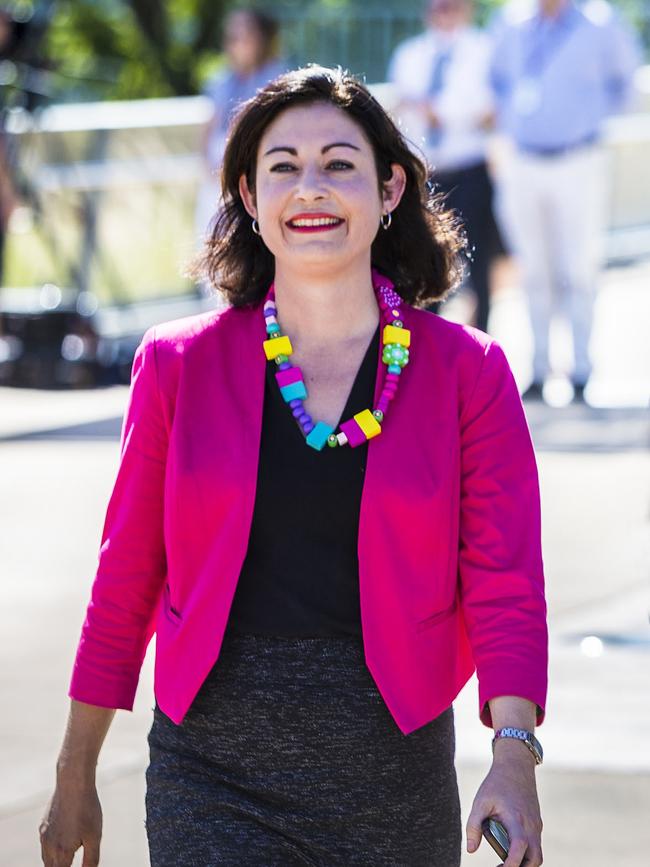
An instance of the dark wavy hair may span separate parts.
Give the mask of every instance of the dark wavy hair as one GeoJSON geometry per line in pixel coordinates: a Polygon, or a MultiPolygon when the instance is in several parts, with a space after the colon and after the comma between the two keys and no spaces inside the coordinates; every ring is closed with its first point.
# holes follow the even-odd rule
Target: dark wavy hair
{"type": "Polygon", "coordinates": [[[239,178],[245,174],[250,188],[254,192],[258,146],[267,128],[281,112],[291,107],[323,102],[336,106],[352,118],[363,131],[374,152],[380,191],[382,183],[391,177],[391,163],[399,163],[406,173],[406,186],[399,204],[393,212],[390,230],[378,232],[371,249],[371,264],[394,282],[396,290],[406,302],[418,306],[425,306],[445,296],[460,283],[465,240],[453,213],[445,209],[442,197],[434,193],[427,166],[411,150],[396,125],[364,85],[347,71],[312,65],[278,76],[241,106],[233,122],[225,152],[221,176],[224,203],[215,216],[204,250],[192,269],[193,276],[205,278],[222,292],[228,302],[234,306],[254,304],[263,298],[274,276],[274,258],[260,237],[252,232],[250,217],[239,194],[239,178]]]}

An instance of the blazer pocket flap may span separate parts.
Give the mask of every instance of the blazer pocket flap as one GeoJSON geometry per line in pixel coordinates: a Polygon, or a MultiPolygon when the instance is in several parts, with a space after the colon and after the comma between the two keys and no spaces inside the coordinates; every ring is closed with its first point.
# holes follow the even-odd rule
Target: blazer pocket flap
{"type": "Polygon", "coordinates": [[[420,632],[436,625],[452,616],[458,608],[458,600],[456,596],[451,605],[444,609],[435,612],[422,620],[416,621],[415,626],[416,632],[420,632]]]}

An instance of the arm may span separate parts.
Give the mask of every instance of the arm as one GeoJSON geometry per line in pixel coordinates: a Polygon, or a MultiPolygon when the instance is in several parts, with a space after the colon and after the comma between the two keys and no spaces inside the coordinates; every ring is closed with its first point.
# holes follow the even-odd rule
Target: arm
{"type": "MultiPolygon", "coordinates": [[[[481,825],[485,818],[494,817],[500,820],[506,828],[511,842],[509,856],[505,863],[506,867],[519,867],[524,856],[526,867],[537,867],[542,864],[541,834],[542,824],[535,775],[535,760],[525,744],[515,739],[505,738],[496,741],[491,768],[476,795],[467,823],[467,848],[470,853],[478,850],[482,837],[481,825]]],[[[495,732],[500,728],[508,726],[534,731],[536,708],[532,702],[513,696],[501,696],[489,701],[495,732]]]]}
{"type": "Polygon", "coordinates": [[[75,853],[81,846],[84,850],[83,867],[94,867],[99,864],[99,852],[102,827],[102,814],[96,790],[95,775],[99,753],[115,713],[113,709],[97,707],[72,700],[63,743],[57,762],[55,791],[47,807],[39,828],[43,863],[48,867],[70,867],[75,853]]]}
{"type": "MultiPolygon", "coordinates": [[[[479,677],[479,705],[482,722],[496,729],[509,726],[533,731],[536,721],[541,722],[546,695],[547,640],[543,586],[539,492],[534,454],[519,394],[502,350],[494,341],[485,350],[483,365],[461,417],[461,444],[462,450],[460,583],[463,611],[479,677]]],[[[490,815],[500,819],[508,830],[512,845],[506,867],[518,867],[525,854],[527,867],[541,865],[541,819],[535,783],[535,760],[523,742],[507,739],[496,741],[491,769],[477,793],[467,825],[468,852],[476,851],[481,839],[481,822],[490,815]]]]}
{"type": "Polygon", "coordinates": [[[612,114],[623,111],[628,108],[632,97],[634,74],[642,61],[642,54],[638,38],[630,26],[621,17],[614,17],[606,31],[609,37],[605,42],[604,51],[605,85],[608,98],[609,110],[612,114]]]}
{"type": "Polygon", "coordinates": [[[134,357],[130,396],[122,429],[120,463],[107,511],[102,536],[98,566],[74,664],[69,693],[70,697],[84,703],[110,708],[131,709],[145,652],[155,628],[155,617],[167,570],[164,536],[164,490],[168,440],[168,425],[158,384],[155,330],[149,329],[134,357]]]}

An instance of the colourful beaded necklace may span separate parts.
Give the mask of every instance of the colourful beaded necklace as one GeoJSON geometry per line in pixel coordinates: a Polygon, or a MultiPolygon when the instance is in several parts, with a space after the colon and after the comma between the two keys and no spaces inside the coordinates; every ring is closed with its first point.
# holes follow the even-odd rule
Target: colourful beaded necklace
{"type": "Polygon", "coordinates": [[[308,396],[301,369],[288,361],[293,351],[289,337],[282,334],[278,323],[274,287],[270,288],[263,310],[268,338],[262,343],[267,360],[274,360],[279,369],[275,375],[283,398],[290,408],[302,431],[309,446],[319,451],[327,444],[331,448],[348,444],[353,448],[361,445],[381,433],[382,427],[390,402],[396,395],[402,370],[409,362],[410,330],[404,328],[400,315],[401,297],[394,291],[392,283],[373,269],[372,276],[381,318],[384,324],[382,361],[387,367],[377,407],[372,411],[366,409],[340,424],[338,434],[331,425],[321,421],[314,422],[302,403],[308,396]]]}

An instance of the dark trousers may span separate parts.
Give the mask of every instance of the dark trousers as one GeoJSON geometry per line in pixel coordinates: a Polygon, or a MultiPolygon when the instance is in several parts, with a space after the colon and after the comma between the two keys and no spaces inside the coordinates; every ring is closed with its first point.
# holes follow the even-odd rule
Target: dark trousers
{"type": "Polygon", "coordinates": [[[467,235],[470,256],[469,273],[469,281],[477,299],[476,327],[487,332],[490,302],[489,287],[489,271],[492,260],[505,251],[493,213],[493,188],[486,163],[482,162],[468,168],[452,171],[435,172],[432,177],[436,190],[444,194],[447,207],[455,211],[460,219],[467,235]]]}

